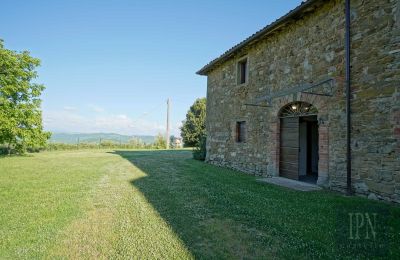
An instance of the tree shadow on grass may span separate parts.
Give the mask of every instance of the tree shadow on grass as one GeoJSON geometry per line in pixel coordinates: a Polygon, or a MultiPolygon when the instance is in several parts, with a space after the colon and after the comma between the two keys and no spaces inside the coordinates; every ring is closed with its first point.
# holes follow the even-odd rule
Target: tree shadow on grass
{"type": "Polygon", "coordinates": [[[400,230],[400,210],[396,207],[359,198],[345,198],[325,191],[315,192],[301,192],[255,182],[255,177],[193,160],[190,151],[115,151],[115,153],[126,159],[144,172],[148,176],[131,181],[132,185],[139,189],[160,215],[172,228],[196,258],[268,258],[275,257],[291,258],[295,257],[306,258],[368,257],[375,256],[396,256],[400,254],[397,246],[400,240],[394,230],[400,230]],[[354,244],[349,239],[349,213],[377,213],[380,218],[377,224],[380,234],[378,238],[372,241],[361,240],[354,244]],[[382,247],[377,249],[377,245],[382,247]]]}

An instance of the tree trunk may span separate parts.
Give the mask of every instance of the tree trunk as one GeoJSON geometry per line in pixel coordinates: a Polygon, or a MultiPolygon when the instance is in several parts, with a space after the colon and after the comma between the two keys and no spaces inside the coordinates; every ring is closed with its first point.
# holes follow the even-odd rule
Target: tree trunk
{"type": "Polygon", "coordinates": [[[11,143],[8,143],[8,147],[7,148],[9,157],[11,154],[11,143]]]}

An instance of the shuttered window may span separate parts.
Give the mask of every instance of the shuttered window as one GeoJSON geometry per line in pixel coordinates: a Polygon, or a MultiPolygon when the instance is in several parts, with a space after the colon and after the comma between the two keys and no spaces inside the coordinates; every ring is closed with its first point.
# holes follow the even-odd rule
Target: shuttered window
{"type": "Polygon", "coordinates": [[[236,123],[236,142],[245,142],[246,132],[246,122],[244,121],[240,121],[236,123]]]}

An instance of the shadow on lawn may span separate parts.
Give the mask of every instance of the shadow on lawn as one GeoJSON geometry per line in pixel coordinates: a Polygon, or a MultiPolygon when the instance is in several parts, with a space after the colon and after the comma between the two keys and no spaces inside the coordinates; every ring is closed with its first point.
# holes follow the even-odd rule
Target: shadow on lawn
{"type": "Polygon", "coordinates": [[[141,191],[160,215],[173,229],[196,258],[264,258],[268,257],[333,258],[348,257],[399,256],[398,244],[400,240],[399,235],[395,230],[400,230],[400,209],[360,198],[345,198],[325,191],[305,193],[255,182],[254,177],[192,160],[190,151],[115,151],[115,153],[126,159],[147,174],[146,177],[130,182],[141,191]],[[373,224],[377,235],[373,240],[365,238],[368,217],[373,218],[376,212],[378,218],[373,224]],[[361,239],[351,239],[350,235],[355,236],[354,222],[356,214],[359,219],[363,216],[364,226],[358,229],[361,239]]]}

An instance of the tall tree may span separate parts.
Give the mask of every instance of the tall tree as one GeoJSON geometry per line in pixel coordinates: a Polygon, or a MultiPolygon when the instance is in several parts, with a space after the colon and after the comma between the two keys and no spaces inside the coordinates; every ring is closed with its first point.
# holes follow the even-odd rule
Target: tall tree
{"type": "Polygon", "coordinates": [[[189,146],[196,147],[198,146],[205,135],[205,129],[206,107],[206,98],[198,98],[190,108],[186,115],[186,119],[183,123],[183,126],[181,128],[181,135],[183,139],[185,146],[189,146]]]}
{"type": "Polygon", "coordinates": [[[41,102],[40,95],[44,89],[44,85],[36,84],[31,81],[37,77],[36,69],[40,64],[40,60],[30,56],[29,52],[16,52],[5,48],[2,40],[0,38],[0,144],[6,145],[9,153],[13,150],[19,153],[23,153],[29,147],[34,148],[44,146],[51,133],[43,132],[42,119],[42,114],[40,108],[41,102]]]}

